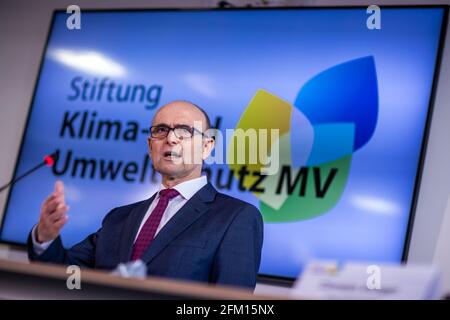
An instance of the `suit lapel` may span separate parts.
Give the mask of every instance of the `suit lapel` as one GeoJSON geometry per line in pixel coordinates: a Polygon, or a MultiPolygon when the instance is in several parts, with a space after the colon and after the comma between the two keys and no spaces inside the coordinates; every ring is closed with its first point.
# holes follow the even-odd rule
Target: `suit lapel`
{"type": "Polygon", "coordinates": [[[153,259],[173,240],[183,231],[203,215],[210,208],[210,203],[214,198],[216,194],[216,191],[212,185],[208,183],[197,192],[166,224],[159,232],[148,249],[147,250],[142,257],[142,259],[145,263],[149,263],[153,259]]]}
{"type": "Polygon", "coordinates": [[[156,193],[151,197],[144,201],[139,205],[134,207],[129,214],[125,222],[124,229],[123,227],[122,232],[121,239],[119,249],[119,254],[120,262],[126,262],[130,261],[135,237],[136,237],[139,227],[150,205],[153,201],[157,193],[156,193]]]}

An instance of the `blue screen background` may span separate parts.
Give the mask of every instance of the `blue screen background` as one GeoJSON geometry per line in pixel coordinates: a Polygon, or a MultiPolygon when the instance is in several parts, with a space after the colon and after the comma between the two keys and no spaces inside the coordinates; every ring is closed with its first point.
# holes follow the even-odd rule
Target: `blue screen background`
{"type": "MultiPolygon", "coordinates": [[[[69,100],[68,96],[73,94],[70,84],[74,77],[92,80],[105,77],[123,84],[162,85],[161,97],[157,107],[176,99],[190,100],[203,107],[213,121],[222,116],[221,129],[233,128],[257,90],[262,88],[293,104],[301,87],[310,79],[322,71],[344,62],[366,56],[374,56],[378,82],[379,104],[377,125],[372,139],[353,155],[349,178],[343,195],[336,206],[327,213],[313,219],[287,223],[266,223],[260,273],[275,276],[296,277],[311,258],[387,262],[400,262],[404,246],[430,98],[444,10],[437,8],[382,8],[382,30],[369,30],[366,26],[366,9],[338,9],[206,11],[152,11],[82,12],[82,30],[67,30],[65,13],[55,13],[16,172],[16,176],[40,162],[43,156],[59,148],[63,153],[71,148],[76,156],[142,162],[147,152],[146,136],[141,134],[136,141],[81,139],[59,136],[64,112],[95,110],[99,118],[137,121],[142,128],[148,127],[155,112],[145,108],[145,103],[69,100]],[[78,68],[63,61],[57,53],[96,53],[115,63],[121,71],[102,74],[78,68]]],[[[11,191],[3,222],[1,237],[3,241],[24,243],[31,228],[37,222],[41,203],[52,190],[57,177],[66,184],[66,199],[71,208],[68,223],[61,233],[66,247],[75,244],[100,227],[102,219],[112,208],[150,197],[158,189],[159,183],[115,181],[64,176],[56,177],[50,169],[44,168],[16,184],[11,191]]],[[[219,190],[257,205],[259,201],[250,193],[239,192],[236,180],[231,190],[219,190]]],[[[226,165],[216,165],[214,170],[220,168],[227,170],[226,165]]]]}

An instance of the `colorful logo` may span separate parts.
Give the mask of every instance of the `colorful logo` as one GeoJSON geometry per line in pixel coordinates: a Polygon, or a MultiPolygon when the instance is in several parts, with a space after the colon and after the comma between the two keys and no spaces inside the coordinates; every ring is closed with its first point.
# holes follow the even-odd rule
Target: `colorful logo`
{"type": "MultiPolygon", "coordinates": [[[[355,152],[365,146],[372,136],[376,127],[378,112],[378,92],[374,57],[368,56],[343,63],[326,70],[311,79],[301,88],[293,105],[264,90],[258,90],[239,120],[236,129],[279,129],[279,137],[275,140],[267,139],[267,153],[278,143],[280,167],[276,174],[261,177],[257,175],[248,177],[243,185],[259,199],[259,207],[266,222],[286,222],[310,219],[326,213],[337,204],[342,195],[349,176],[352,157],[355,152]],[[257,183],[259,188],[250,188],[257,183]]],[[[228,160],[229,166],[237,179],[237,172],[243,168],[250,171],[260,171],[264,165],[262,162],[238,164],[228,160]]]]}

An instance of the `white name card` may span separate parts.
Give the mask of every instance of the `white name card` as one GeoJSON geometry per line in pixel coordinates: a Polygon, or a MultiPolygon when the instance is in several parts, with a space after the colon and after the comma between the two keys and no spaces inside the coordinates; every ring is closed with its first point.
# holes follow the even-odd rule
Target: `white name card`
{"type": "Polygon", "coordinates": [[[379,264],[347,263],[339,267],[336,261],[319,261],[310,262],[301,276],[295,283],[291,293],[293,298],[297,297],[317,299],[406,299],[410,300],[437,299],[441,298],[440,285],[440,274],[436,268],[430,266],[379,264]]]}

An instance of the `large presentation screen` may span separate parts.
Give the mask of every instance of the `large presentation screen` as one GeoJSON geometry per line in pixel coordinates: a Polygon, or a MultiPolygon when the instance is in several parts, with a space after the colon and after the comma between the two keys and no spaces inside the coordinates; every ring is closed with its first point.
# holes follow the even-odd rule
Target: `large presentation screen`
{"type": "Polygon", "coordinates": [[[41,204],[59,178],[66,185],[66,200],[70,207],[69,220],[62,232],[63,242],[67,248],[100,228],[102,219],[112,208],[148,198],[159,189],[160,177],[153,169],[147,151],[147,138],[152,118],[159,107],[173,100],[189,100],[206,110],[214,127],[223,134],[211,161],[205,163],[203,171],[217,190],[251,203],[260,209],[265,225],[260,275],[295,278],[312,258],[400,263],[407,245],[430,114],[434,81],[439,63],[440,39],[447,12],[443,7],[382,7],[378,29],[372,27],[366,8],[329,8],[206,10],[147,10],[81,11],[80,29],[68,29],[67,19],[70,15],[62,11],[54,14],[14,175],[18,176],[42,161],[43,157],[58,150],[60,155],[53,167],[40,169],[11,187],[2,223],[1,240],[8,243],[25,244],[29,232],[38,219],[41,204]],[[270,139],[265,160],[279,157],[267,176],[261,173],[264,163],[247,159],[242,163],[229,161],[230,145],[234,133],[256,128],[278,133],[270,139]]]}

